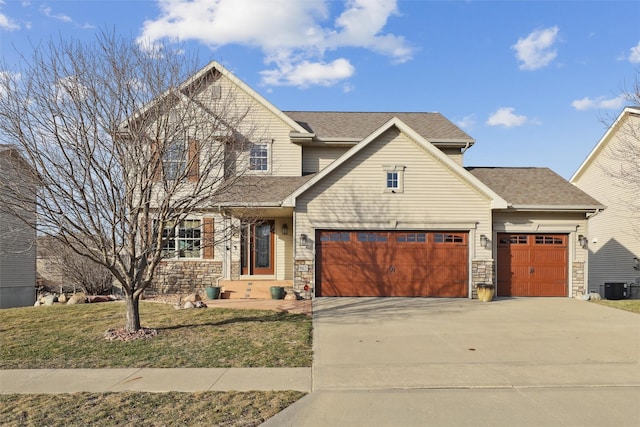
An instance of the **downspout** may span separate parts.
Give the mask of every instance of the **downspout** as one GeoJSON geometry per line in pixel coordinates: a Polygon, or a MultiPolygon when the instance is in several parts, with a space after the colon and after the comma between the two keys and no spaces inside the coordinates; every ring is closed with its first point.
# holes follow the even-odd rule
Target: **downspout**
{"type": "MultiPolygon", "coordinates": [[[[584,276],[584,290],[586,294],[590,294],[589,283],[589,244],[589,240],[587,240],[587,253],[585,259],[585,265],[584,269],[586,274],[584,276]]],[[[585,216],[587,220],[596,216],[601,213],[605,209],[597,209],[592,213],[586,213],[585,216]]],[[[587,225],[588,228],[588,222],[587,225]]],[[[591,233],[586,233],[589,234],[591,233]]],[[[598,291],[599,293],[599,288],[598,291]]]]}

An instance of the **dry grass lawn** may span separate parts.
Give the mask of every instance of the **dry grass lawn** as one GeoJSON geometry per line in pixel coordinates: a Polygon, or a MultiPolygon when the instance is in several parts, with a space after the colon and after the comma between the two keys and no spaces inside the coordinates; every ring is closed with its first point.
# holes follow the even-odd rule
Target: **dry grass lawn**
{"type": "Polygon", "coordinates": [[[122,302],[21,308],[0,310],[0,369],[37,368],[123,368],[127,367],[184,368],[213,367],[311,367],[311,320],[307,316],[272,311],[238,310],[213,308],[177,310],[170,305],[150,302],[140,302],[141,322],[144,327],[157,329],[158,333],[154,338],[128,342],[104,340],[104,332],[109,329],[123,327],[125,308],[122,302]]]}
{"type": "Polygon", "coordinates": [[[171,426],[213,426],[244,427],[257,426],[303,396],[301,392],[285,391],[283,392],[241,392],[169,393],[82,393],[51,395],[47,394],[27,395],[0,395],[0,425],[8,427],[37,426],[120,426],[150,427],[171,426]]]}
{"type": "MultiPolygon", "coordinates": [[[[141,301],[141,320],[144,327],[157,329],[158,335],[150,339],[125,342],[104,340],[105,330],[119,328],[124,325],[124,305],[118,302],[67,306],[33,307],[0,310],[0,369],[153,367],[160,368],[193,367],[311,367],[311,320],[307,316],[268,311],[219,309],[215,308],[176,310],[171,305],[141,301]]],[[[16,394],[0,395],[0,426],[247,426],[257,426],[303,396],[300,391],[275,392],[135,393],[16,394]]]]}
{"type": "Polygon", "coordinates": [[[592,301],[598,304],[603,305],[610,307],[624,310],[640,314],[640,299],[636,299],[632,300],[628,299],[626,300],[608,300],[592,301]]]}

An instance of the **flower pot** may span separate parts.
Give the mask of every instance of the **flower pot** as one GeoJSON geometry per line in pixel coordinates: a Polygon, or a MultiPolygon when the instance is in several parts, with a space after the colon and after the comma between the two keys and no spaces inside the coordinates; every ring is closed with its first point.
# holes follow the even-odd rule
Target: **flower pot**
{"type": "Polygon", "coordinates": [[[494,296],[495,290],[495,288],[493,284],[479,284],[477,287],[477,293],[479,301],[486,302],[488,302],[492,300],[494,296]]]}
{"type": "Polygon", "coordinates": [[[284,287],[280,286],[274,286],[270,287],[271,298],[274,299],[281,299],[284,297],[284,293],[285,293],[284,287]]]}
{"type": "Polygon", "coordinates": [[[214,287],[210,286],[205,288],[205,293],[206,291],[207,298],[211,300],[218,299],[220,295],[220,287],[214,287]]]}

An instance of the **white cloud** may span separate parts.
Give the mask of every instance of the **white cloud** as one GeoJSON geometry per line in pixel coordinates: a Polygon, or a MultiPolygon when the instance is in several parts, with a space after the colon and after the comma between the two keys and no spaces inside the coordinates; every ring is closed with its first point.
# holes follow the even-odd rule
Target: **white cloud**
{"type": "Polygon", "coordinates": [[[292,65],[293,64],[282,65],[279,69],[262,71],[263,82],[268,85],[283,85],[304,87],[313,85],[330,86],[353,75],[355,70],[348,60],[341,58],[329,63],[309,62],[305,61],[292,65]]]}
{"type": "Polygon", "coordinates": [[[557,51],[553,48],[554,44],[557,40],[559,30],[557,26],[531,32],[526,38],[520,38],[512,47],[516,52],[517,59],[521,62],[519,66],[520,70],[535,70],[547,66],[557,55],[557,51]]]}
{"type": "Polygon", "coordinates": [[[59,20],[63,22],[72,22],[72,19],[68,16],[64,14],[60,13],[54,14],[52,12],[52,8],[47,6],[41,6],[39,10],[46,16],[50,18],[53,18],[59,20]]]}
{"type": "MultiPolygon", "coordinates": [[[[4,30],[11,31],[19,29],[20,27],[15,21],[6,15],[2,13],[0,13],[0,30],[4,30]]],[[[2,0],[0,0],[0,6],[4,5],[5,2],[2,0]]]]}
{"type": "Polygon", "coordinates": [[[582,111],[592,109],[608,109],[619,110],[624,106],[625,102],[625,98],[622,94],[618,96],[613,98],[606,99],[605,97],[600,97],[593,99],[586,97],[578,100],[574,100],[571,104],[576,110],[582,111]]]}
{"type": "Polygon", "coordinates": [[[508,128],[513,127],[519,126],[525,124],[528,120],[526,116],[514,114],[515,109],[512,107],[501,107],[488,118],[486,124],[490,126],[500,126],[508,128]]]}
{"type": "Polygon", "coordinates": [[[353,75],[354,69],[348,59],[341,58],[330,61],[324,58],[327,53],[345,47],[353,47],[367,49],[388,57],[395,62],[404,62],[410,60],[413,51],[402,36],[383,33],[389,17],[398,14],[395,0],[346,0],[344,9],[336,19],[331,21],[330,9],[336,6],[328,0],[274,0],[266,1],[244,0],[219,0],[215,2],[208,0],[159,0],[160,15],[156,19],[144,21],[138,41],[142,45],[152,46],[159,41],[198,41],[214,49],[231,43],[260,48],[267,64],[274,64],[276,68],[261,72],[264,84],[301,86],[316,85],[332,85],[353,75]],[[331,73],[325,77],[317,76],[320,70],[331,73]]]}
{"type": "Polygon", "coordinates": [[[455,123],[460,127],[464,129],[471,129],[475,126],[476,120],[475,114],[471,114],[464,117],[460,120],[459,120],[455,123]]]}
{"type": "Polygon", "coordinates": [[[628,57],[628,60],[632,63],[640,63],[640,42],[638,42],[638,44],[630,49],[630,53],[628,57]]]}

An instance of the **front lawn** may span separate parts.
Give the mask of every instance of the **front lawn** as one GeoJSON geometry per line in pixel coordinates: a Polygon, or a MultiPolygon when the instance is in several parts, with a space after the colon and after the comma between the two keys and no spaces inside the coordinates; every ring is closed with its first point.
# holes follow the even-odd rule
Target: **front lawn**
{"type": "Polygon", "coordinates": [[[595,303],[615,308],[624,310],[629,311],[640,314],[640,299],[634,299],[632,300],[628,299],[626,300],[603,300],[593,301],[595,303]]]}
{"type": "Polygon", "coordinates": [[[57,368],[111,368],[152,367],[156,368],[237,367],[310,367],[312,357],[312,322],[307,316],[270,311],[240,310],[212,308],[177,310],[171,305],[141,301],[140,306],[141,322],[144,327],[158,329],[157,337],[127,342],[104,340],[105,330],[119,328],[124,325],[125,306],[120,302],[7,309],[0,310],[0,369],[57,368]]]}

